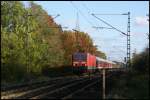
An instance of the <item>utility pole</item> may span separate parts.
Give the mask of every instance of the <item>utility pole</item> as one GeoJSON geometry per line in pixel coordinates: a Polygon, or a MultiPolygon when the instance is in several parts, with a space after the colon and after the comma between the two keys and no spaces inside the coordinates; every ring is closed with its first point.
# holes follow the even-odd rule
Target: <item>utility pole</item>
{"type": "Polygon", "coordinates": [[[93,16],[107,25],[111,27],[95,27],[93,28],[98,28],[105,29],[103,28],[108,29],[113,29],[127,36],[127,55],[126,59],[127,57],[126,61],[127,60],[126,64],[126,68],[130,68],[131,65],[130,60],[130,45],[131,47],[130,42],[130,12],[126,13],[120,14],[90,14],[93,16]],[[94,15],[128,15],[128,21],[127,30],[127,34],[124,32],[123,32],[110,24],[109,23],[105,21],[100,18],[99,18],[96,16],[94,15]]]}
{"type": "MultiPolygon", "coordinates": [[[[103,28],[108,29],[113,29],[127,36],[127,63],[126,64],[127,68],[130,68],[130,12],[129,12],[126,14],[127,13],[121,14],[96,14],[98,15],[128,15],[128,21],[127,30],[127,34],[124,32],[123,32],[117,28],[113,26],[107,22],[103,20],[102,19],[97,17],[98,16],[94,16],[96,15],[94,14],[91,15],[93,16],[104,23],[110,27],[95,27],[98,28],[105,29],[103,28]]],[[[105,92],[105,83],[106,85],[105,80],[105,68],[103,68],[103,99],[107,98],[106,97],[105,92]]]]}
{"type": "Polygon", "coordinates": [[[78,13],[77,11],[77,15],[76,24],[76,28],[77,32],[76,30],[77,40],[77,45],[79,46],[80,45],[79,40],[79,34],[78,36],[79,32],[79,18],[78,13]]]}
{"type": "MultiPolygon", "coordinates": [[[[147,21],[148,21],[149,24],[149,15],[150,14],[145,15],[148,17],[147,21]]],[[[149,32],[147,34],[149,40],[150,35],[149,37],[149,32]]],[[[149,44],[148,47],[149,49],[149,44]]],[[[149,41],[148,40],[148,42],[149,42],[149,41]]]]}
{"type": "MultiPolygon", "coordinates": [[[[75,29],[71,29],[74,31],[75,31],[77,44],[77,48],[82,45],[81,44],[79,41],[79,34],[80,30],[79,23],[79,16],[77,11],[77,14],[76,25],[75,29]]],[[[78,52],[79,52],[78,48],[77,51],[78,52]]]]}
{"type": "Polygon", "coordinates": [[[127,33],[127,65],[126,63],[127,66],[125,67],[130,68],[131,68],[130,55],[130,12],[128,12],[128,20],[127,33]]]}
{"type": "Polygon", "coordinates": [[[77,15],[76,24],[76,30],[79,31],[80,31],[79,22],[79,16],[77,11],[77,15]]]}

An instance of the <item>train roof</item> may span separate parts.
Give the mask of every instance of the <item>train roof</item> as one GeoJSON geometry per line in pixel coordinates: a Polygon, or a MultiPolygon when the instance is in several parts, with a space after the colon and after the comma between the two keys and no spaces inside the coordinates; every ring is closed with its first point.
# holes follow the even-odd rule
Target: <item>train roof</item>
{"type": "Polygon", "coordinates": [[[108,60],[100,58],[101,57],[96,57],[96,60],[105,62],[113,64],[117,64],[111,61],[108,61],[108,60]]]}

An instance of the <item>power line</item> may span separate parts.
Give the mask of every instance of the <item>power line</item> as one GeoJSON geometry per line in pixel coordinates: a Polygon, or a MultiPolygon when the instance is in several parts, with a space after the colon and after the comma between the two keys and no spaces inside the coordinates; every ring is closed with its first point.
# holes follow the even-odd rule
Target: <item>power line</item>
{"type": "MultiPolygon", "coordinates": [[[[81,3],[83,7],[87,10],[89,15],[91,15],[91,12],[90,14],[91,10],[85,5],[87,4],[84,4],[83,2],[81,3]]],[[[97,22],[97,21],[94,22],[98,25],[99,25],[97,22]]],[[[100,32],[99,29],[98,32],[100,32]]]]}
{"type": "Polygon", "coordinates": [[[129,66],[129,68],[131,64],[130,61],[130,12],[122,14],[98,14],[101,15],[128,15],[128,19],[127,28],[127,34],[116,28],[105,21],[100,18],[99,18],[96,16],[94,16],[96,15],[92,13],[91,15],[93,16],[104,23],[111,27],[117,31],[122,33],[123,34],[127,36],[127,61],[126,66],[129,66]]]}
{"type": "MultiPolygon", "coordinates": [[[[100,28],[114,29],[117,31],[122,33],[122,34],[127,36],[127,59],[129,59],[129,63],[130,63],[130,51],[129,53],[130,49],[130,41],[129,43],[130,39],[130,36],[129,38],[130,34],[130,28],[128,28],[127,32],[128,30],[127,34],[123,32],[115,27],[111,25],[105,21],[97,17],[93,14],[91,15],[95,17],[104,23],[111,27],[112,28],[102,27],[100,28]]],[[[70,2],[73,6],[76,10],[77,8],[77,12],[78,10],[79,12],[84,18],[84,20],[85,18],[87,22],[91,25],[93,25],[93,23],[91,23],[83,13],[71,2],[70,2]]],[[[102,15],[128,15],[128,21],[129,19],[130,13],[126,14],[126,13],[122,14],[101,14],[102,15]]],[[[84,6],[86,5],[82,3],[82,5],[83,5],[86,10],[87,8],[87,10],[89,14],[90,10],[87,6],[84,6]]],[[[131,22],[129,20],[128,22],[128,27],[130,27],[129,23],[131,22]]],[[[130,65],[131,64],[129,64],[129,65],[130,65]]],[[[99,15],[100,15],[100,14],[99,14],[99,15]]]]}
{"type": "Polygon", "coordinates": [[[123,50],[116,47],[112,47],[114,48],[118,50],[119,51],[115,51],[117,52],[120,51],[125,53],[125,51],[123,51],[123,50]]]}
{"type": "Polygon", "coordinates": [[[114,28],[104,27],[99,27],[93,26],[93,28],[94,28],[98,29],[96,28],[107,29],[112,29],[114,28]]]}
{"type": "Polygon", "coordinates": [[[82,2],[82,6],[88,10],[89,12],[88,11],[89,15],[91,10],[83,3],[82,2]]]}
{"type": "Polygon", "coordinates": [[[92,24],[83,13],[78,9],[72,1],[70,1],[70,2],[73,6],[83,17],[91,26],[93,26],[93,22],[92,24]]]}
{"type": "MultiPolygon", "coordinates": [[[[81,4],[82,4],[82,6],[85,8],[90,16],[91,15],[91,10],[86,6],[87,5],[82,2],[81,4]]],[[[96,21],[95,22],[99,26],[98,22],[96,21]]],[[[100,31],[99,30],[97,30],[100,33],[100,31]]],[[[97,29],[99,29],[97,28],[97,29]]]]}
{"type": "Polygon", "coordinates": [[[97,15],[129,15],[125,13],[121,14],[94,14],[97,15]]]}
{"type": "MultiPolygon", "coordinates": [[[[70,1],[70,2],[75,9],[79,12],[88,23],[89,25],[93,26],[94,24],[88,20],[86,16],[85,17],[84,13],[81,12],[80,9],[78,9],[75,5],[75,3],[74,5],[72,1],[70,1]]],[[[78,22],[78,14],[77,16],[77,20],[78,22]]],[[[76,31],[78,30],[73,30],[76,31]]],[[[77,23],[77,24],[78,24],[79,23],[77,23]]]]}
{"type": "MultiPolygon", "coordinates": [[[[118,31],[119,31],[125,35],[127,35],[125,33],[114,27],[110,28],[104,27],[94,27],[96,28],[100,28],[104,29],[104,28],[108,29],[112,29],[113,28],[117,30],[118,31]]],[[[121,14],[93,14],[96,15],[129,15],[125,13],[121,14]]],[[[90,10],[83,2],[82,4],[84,7],[85,8],[90,11],[90,10]]],[[[110,26],[113,26],[107,23],[104,22],[106,21],[100,20],[102,21],[106,24],[110,26]]]]}
{"type": "Polygon", "coordinates": [[[96,18],[98,19],[109,26],[118,31],[125,35],[128,35],[126,34],[120,30],[111,25],[105,21],[100,18],[99,19],[96,15],[95,17],[95,14],[90,14],[92,15],[96,18]]]}
{"type": "Polygon", "coordinates": [[[78,13],[77,13],[76,26],[76,30],[80,31],[79,21],[79,17],[78,13]]]}

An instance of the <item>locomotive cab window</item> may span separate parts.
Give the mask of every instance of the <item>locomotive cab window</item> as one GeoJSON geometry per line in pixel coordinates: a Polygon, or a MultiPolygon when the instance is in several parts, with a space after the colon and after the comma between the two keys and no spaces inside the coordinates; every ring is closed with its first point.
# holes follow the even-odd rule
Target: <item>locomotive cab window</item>
{"type": "Polygon", "coordinates": [[[77,64],[74,65],[77,66],[77,64]]]}

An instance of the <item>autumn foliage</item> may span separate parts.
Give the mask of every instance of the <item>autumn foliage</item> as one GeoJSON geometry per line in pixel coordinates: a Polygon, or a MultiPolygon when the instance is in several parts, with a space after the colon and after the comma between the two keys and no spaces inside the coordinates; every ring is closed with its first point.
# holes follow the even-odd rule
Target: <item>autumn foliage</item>
{"type": "Polygon", "coordinates": [[[71,57],[74,52],[88,52],[103,58],[106,58],[105,54],[100,51],[93,45],[93,41],[92,40],[88,34],[84,32],[64,31],[61,27],[61,25],[58,25],[51,16],[49,16],[47,12],[40,6],[34,3],[35,2],[30,2],[30,3],[29,7],[25,8],[23,4],[19,1],[2,1],[1,4],[1,64],[2,80],[8,81],[21,80],[25,77],[32,75],[42,75],[42,70],[46,68],[58,67],[65,66],[70,66],[71,64],[71,57]]]}

